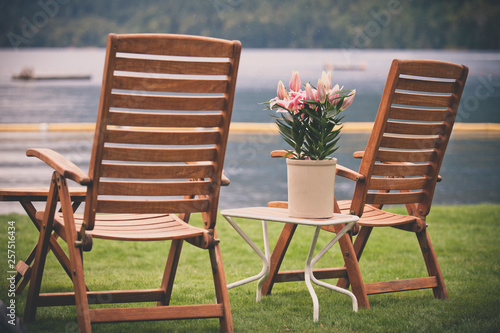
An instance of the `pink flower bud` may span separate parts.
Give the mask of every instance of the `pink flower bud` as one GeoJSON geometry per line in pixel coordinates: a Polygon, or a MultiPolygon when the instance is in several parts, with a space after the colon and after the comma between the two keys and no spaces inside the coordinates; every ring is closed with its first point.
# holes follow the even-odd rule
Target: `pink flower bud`
{"type": "Polygon", "coordinates": [[[340,97],[341,97],[341,93],[336,93],[341,90],[341,89],[337,83],[329,92],[329,99],[330,103],[334,106],[337,105],[338,102],[340,97]]]}
{"type": "Polygon", "coordinates": [[[325,87],[325,85],[321,77],[318,81],[317,88],[317,99],[318,101],[323,103],[326,99],[327,91],[325,87]]]}
{"type": "Polygon", "coordinates": [[[323,71],[321,77],[321,81],[322,79],[324,86],[325,84],[325,90],[328,91],[330,90],[332,83],[332,76],[331,72],[325,73],[327,72],[323,71]]]}
{"type": "Polygon", "coordinates": [[[343,111],[349,107],[352,103],[356,93],[356,89],[353,89],[350,94],[344,100],[342,105],[340,109],[340,111],[343,111]]]}
{"type": "Polygon", "coordinates": [[[307,83],[305,89],[305,96],[306,100],[315,100],[316,98],[314,91],[311,86],[310,83],[307,83]]]}
{"type": "Polygon", "coordinates": [[[299,74],[297,71],[293,71],[291,77],[289,84],[290,90],[298,92],[299,91],[301,87],[301,83],[300,79],[299,74]]]}
{"type": "Polygon", "coordinates": [[[288,99],[288,94],[284,85],[282,81],[280,80],[278,84],[277,91],[277,95],[278,99],[283,100],[288,99]]]}

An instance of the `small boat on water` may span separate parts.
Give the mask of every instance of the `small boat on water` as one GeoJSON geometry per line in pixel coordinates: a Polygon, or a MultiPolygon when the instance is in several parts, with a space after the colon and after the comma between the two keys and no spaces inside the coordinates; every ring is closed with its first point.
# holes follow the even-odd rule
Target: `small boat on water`
{"type": "Polygon", "coordinates": [[[56,75],[36,76],[34,73],[34,69],[26,67],[22,69],[18,75],[11,76],[13,80],[29,81],[48,80],[90,80],[92,76],[88,75],[56,75]]]}
{"type": "Polygon", "coordinates": [[[367,66],[367,65],[363,60],[362,62],[354,64],[355,63],[329,63],[329,62],[324,64],[324,69],[327,71],[341,70],[354,71],[362,71],[366,70],[367,66]]]}

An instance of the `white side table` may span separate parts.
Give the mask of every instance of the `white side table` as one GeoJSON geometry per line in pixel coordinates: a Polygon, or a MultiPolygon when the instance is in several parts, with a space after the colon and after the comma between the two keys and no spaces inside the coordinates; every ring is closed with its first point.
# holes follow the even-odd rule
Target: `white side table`
{"type": "Polygon", "coordinates": [[[288,216],[288,210],[283,208],[265,207],[249,207],[251,208],[228,209],[221,212],[224,217],[230,224],[261,258],[263,263],[263,268],[261,272],[254,276],[229,284],[228,289],[242,285],[258,279],[256,300],[260,302],[262,290],[262,284],[269,275],[270,267],[270,256],[267,226],[267,221],[297,224],[315,226],[315,231],[305,265],[305,282],[313,301],[313,320],[318,322],[319,316],[319,304],[317,296],[312,286],[311,281],[318,285],[334,290],[347,295],[351,297],[353,305],[353,310],[357,312],[358,308],[357,300],[354,294],[348,290],[318,280],[314,277],[313,268],[317,261],[348,231],[355,225],[359,218],[353,215],[339,214],[334,214],[333,218],[325,219],[314,219],[292,218],[288,216]],[[232,218],[242,218],[262,221],[264,244],[264,254],[235,222],[232,218]],[[315,248],[321,227],[336,224],[346,224],[344,228],[313,258],[315,248]]]}

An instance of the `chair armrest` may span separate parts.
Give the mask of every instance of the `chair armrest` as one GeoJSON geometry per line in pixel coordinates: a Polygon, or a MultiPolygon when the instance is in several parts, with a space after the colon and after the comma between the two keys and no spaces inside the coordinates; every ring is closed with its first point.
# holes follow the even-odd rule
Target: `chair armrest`
{"type": "Polygon", "coordinates": [[[82,185],[90,185],[92,182],[89,176],[73,163],[68,160],[64,157],[58,153],[50,149],[41,148],[39,149],[29,149],[26,151],[26,155],[32,157],[37,157],[51,167],[60,174],[64,177],[72,180],[82,185]]]}
{"type": "Polygon", "coordinates": [[[356,158],[363,158],[365,152],[363,151],[357,151],[353,153],[353,157],[356,158]]]}
{"type": "Polygon", "coordinates": [[[288,207],[288,202],[284,201],[270,201],[272,202],[268,202],[268,207],[279,208],[283,208],[287,209],[288,207]]]}
{"type": "Polygon", "coordinates": [[[363,175],[348,168],[341,165],[337,164],[336,169],[336,175],[338,175],[345,178],[353,180],[357,182],[361,182],[365,181],[366,177],[363,175]]]}
{"type": "Polygon", "coordinates": [[[274,150],[276,151],[272,151],[270,155],[271,155],[272,158],[283,158],[290,154],[292,154],[285,150],[274,150]]]}
{"type": "Polygon", "coordinates": [[[221,186],[226,186],[230,185],[230,180],[225,174],[224,169],[222,172],[221,182],[221,186]]]}

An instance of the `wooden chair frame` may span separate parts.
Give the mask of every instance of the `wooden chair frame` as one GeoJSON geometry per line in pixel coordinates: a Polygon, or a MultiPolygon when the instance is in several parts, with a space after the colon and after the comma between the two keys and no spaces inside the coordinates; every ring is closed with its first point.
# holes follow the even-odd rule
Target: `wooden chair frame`
{"type": "Polygon", "coordinates": [[[54,169],[44,212],[36,212],[36,219],[41,228],[32,270],[24,318],[26,322],[34,321],[37,307],[45,306],[76,305],[79,331],[90,332],[92,323],[131,321],[207,318],[218,318],[222,332],[233,332],[231,311],[219,244],[215,228],[220,187],[225,181],[222,171],[234,98],[241,47],[240,42],[197,36],[158,34],[143,34],[121,35],[110,34],[108,39],[102,89],[89,173],[84,172],[56,152],[46,149],[29,149],[26,155],[37,157],[54,169]],[[83,265],[83,252],[91,249],[95,238],[129,241],[172,241],[160,288],[148,290],[104,291],[89,291],[86,286],[83,265]],[[169,305],[180,254],[184,240],[199,248],[208,250],[215,287],[216,304],[169,305]],[[68,245],[69,261],[62,266],[69,269],[75,292],[41,294],[40,290],[46,255],[54,235],[61,237],[68,245]],[[67,180],[71,180],[87,188],[84,213],[75,215],[67,180]],[[105,295],[111,303],[156,302],[156,306],[117,308],[88,308],[105,295]],[[190,213],[202,213],[204,228],[188,225],[190,213]],[[55,212],[59,201],[62,213],[55,212]]]}
{"type": "MultiPolygon", "coordinates": [[[[361,307],[369,308],[367,295],[392,292],[432,288],[435,298],[447,299],[448,295],[438,261],[427,229],[426,218],[430,210],[436,184],[441,179],[439,172],[446,148],[449,141],[468,73],[466,66],[441,61],[427,60],[396,60],[392,62],[374,126],[365,151],[354,153],[354,158],[362,158],[359,173],[337,164],[337,175],[356,181],[353,200],[337,202],[335,211],[360,216],[358,223],[360,228],[353,245],[345,239],[340,246],[346,260],[343,268],[326,269],[323,278],[340,277],[333,272],[342,272],[337,285],[346,289],[351,285],[361,307]],[[426,277],[367,283],[363,281],[358,264],[366,244],[374,227],[391,227],[415,233],[428,273],[426,277]],[[382,210],[383,205],[402,204],[406,206],[408,215],[393,214],[382,210]]],[[[284,282],[278,271],[295,229],[294,225],[286,225],[271,256],[271,273],[263,286],[263,294],[270,294],[274,282],[284,282]]],[[[284,156],[285,152],[277,151],[270,154],[274,157],[284,156]]],[[[269,203],[284,207],[287,203],[269,203]]]]}

